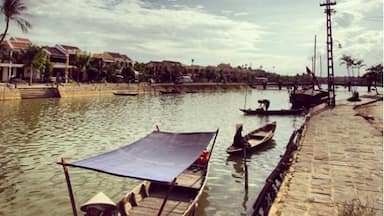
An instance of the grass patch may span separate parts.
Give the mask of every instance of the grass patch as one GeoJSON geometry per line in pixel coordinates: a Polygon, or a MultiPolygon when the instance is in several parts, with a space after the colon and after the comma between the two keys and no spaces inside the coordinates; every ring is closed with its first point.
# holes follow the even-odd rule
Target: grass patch
{"type": "Polygon", "coordinates": [[[339,216],[372,216],[376,214],[376,210],[372,207],[370,206],[368,201],[365,203],[363,203],[360,199],[356,198],[349,201],[347,201],[342,204],[339,208],[339,216]]]}

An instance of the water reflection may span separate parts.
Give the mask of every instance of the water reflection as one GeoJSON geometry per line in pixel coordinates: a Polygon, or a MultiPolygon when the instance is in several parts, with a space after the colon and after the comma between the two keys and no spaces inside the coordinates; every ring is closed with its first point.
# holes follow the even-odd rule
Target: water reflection
{"type": "MultiPolygon", "coordinates": [[[[252,203],[260,190],[264,181],[279,160],[292,131],[301,121],[303,117],[275,117],[261,118],[254,116],[244,116],[237,108],[244,106],[244,92],[227,91],[226,93],[204,93],[156,96],[142,95],[135,97],[118,97],[112,96],[12,101],[0,102],[0,164],[2,168],[0,175],[0,200],[0,215],[22,215],[26,212],[31,215],[71,215],[71,210],[64,178],[62,168],[54,163],[62,157],[69,161],[74,161],[104,152],[141,138],[153,130],[155,125],[159,125],[161,130],[178,131],[211,131],[220,128],[210,165],[207,184],[200,202],[199,215],[245,215],[252,209],[252,203]],[[235,124],[241,122],[244,126],[244,131],[250,131],[272,121],[278,121],[273,143],[247,156],[249,188],[245,192],[243,174],[241,156],[239,160],[229,158],[225,150],[232,142],[235,124]]],[[[139,181],[127,179],[71,168],[70,174],[78,206],[97,192],[102,191],[116,202],[139,181]]],[[[278,108],[288,106],[286,91],[253,91],[247,96],[249,104],[261,97],[274,99],[272,105],[278,108]]]]}

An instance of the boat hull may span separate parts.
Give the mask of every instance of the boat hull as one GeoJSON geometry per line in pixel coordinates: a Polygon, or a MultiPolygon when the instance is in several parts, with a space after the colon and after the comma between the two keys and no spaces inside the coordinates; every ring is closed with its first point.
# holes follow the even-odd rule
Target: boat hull
{"type": "Polygon", "coordinates": [[[114,92],[113,94],[117,96],[134,96],[138,95],[138,93],[134,93],[124,92],[114,92]]]}
{"type": "Polygon", "coordinates": [[[274,110],[270,110],[266,111],[261,109],[239,109],[246,115],[259,115],[263,116],[270,115],[298,115],[302,114],[305,110],[304,108],[300,108],[298,109],[288,109],[274,110]]]}
{"type": "Polygon", "coordinates": [[[308,89],[306,90],[298,90],[291,92],[290,97],[290,101],[292,105],[293,108],[297,108],[304,107],[308,108],[311,107],[318,105],[327,101],[328,97],[328,93],[327,91],[319,90],[308,89]]]}
{"type": "MultiPolygon", "coordinates": [[[[249,144],[246,148],[246,152],[251,152],[257,149],[258,148],[263,146],[269,142],[273,137],[274,133],[276,129],[276,122],[271,123],[259,128],[252,131],[243,137],[244,140],[249,144]]],[[[240,148],[232,145],[227,148],[226,152],[229,154],[239,154],[243,153],[243,148],[240,148]]]]}

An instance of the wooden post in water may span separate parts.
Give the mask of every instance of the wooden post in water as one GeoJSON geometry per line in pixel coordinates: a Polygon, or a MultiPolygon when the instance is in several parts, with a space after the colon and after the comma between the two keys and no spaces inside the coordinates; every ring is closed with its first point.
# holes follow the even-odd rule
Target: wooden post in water
{"type": "Polygon", "coordinates": [[[246,193],[248,190],[248,170],[246,160],[246,146],[244,146],[243,149],[243,159],[244,171],[244,175],[245,181],[244,179],[245,184],[244,186],[245,188],[246,193]]]}
{"type": "Polygon", "coordinates": [[[245,98],[244,105],[244,109],[246,109],[247,95],[248,86],[247,84],[245,91],[245,98]]]}
{"type": "Polygon", "coordinates": [[[68,169],[65,164],[65,162],[63,158],[61,158],[61,164],[62,164],[65,176],[68,190],[71,202],[71,204],[73,212],[73,216],[77,216],[76,204],[75,201],[73,193],[72,188],[68,171],[68,169]]]}

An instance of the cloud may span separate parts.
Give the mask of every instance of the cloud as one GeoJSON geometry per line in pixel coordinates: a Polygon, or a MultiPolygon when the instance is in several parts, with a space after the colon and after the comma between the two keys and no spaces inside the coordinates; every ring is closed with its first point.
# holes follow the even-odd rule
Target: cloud
{"type": "Polygon", "coordinates": [[[374,0],[364,1],[358,0],[348,1],[342,1],[338,2],[337,10],[334,21],[334,38],[336,42],[341,44],[342,48],[335,47],[335,52],[334,59],[337,70],[340,75],[346,75],[345,69],[342,69],[339,65],[341,56],[345,54],[357,59],[362,59],[368,67],[377,64],[382,63],[383,59],[383,46],[382,11],[383,4],[382,1],[374,0]],[[379,19],[370,19],[374,17],[379,19]]]}
{"type": "MultiPolygon", "coordinates": [[[[140,62],[166,59],[179,61],[188,64],[193,57],[196,64],[212,65],[221,63],[263,65],[265,69],[275,67],[277,72],[295,74],[301,71],[304,66],[310,64],[313,48],[313,36],[317,34],[318,51],[325,58],[325,16],[318,4],[302,3],[298,5],[282,1],[278,7],[266,0],[254,6],[244,1],[241,5],[225,2],[220,3],[201,1],[194,2],[170,0],[154,1],[128,0],[69,0],[63,1],[36,0],[26,2],[28,9],[27,19],[34,25],[29,33],[23,34],[16,25],[11,25],[10,32],[11,36],[26,36],[39,45],[67,44],[77,46],[85,51],[94,52],[114,51],[123,53],[140,62]],[[247,7],[247,12],[241,11],[247,7]]],[[[338,65],[337,59],[344,53],[362,59],[368,64],[376,64],[382,62],[382,4],[381,0],[339,0],[335,8],[337,12],[333,17],[333,31],[335,42],[341,43],[342,49],[335,47],[335,65],[338,65]],[[371,22],[375,17],[380,17],[380,22],[371,22]]]]}
{"type": "Polygon", "coordinates": [[[227,17],[207,13],[202,5],[173,8],[157,8],[149,3],[144,3],[140,1],[126,1],[116,0],[112,1],[96,0],[79,1],[75,0],[69,0],[64,2],[41,0],[28,3],[29,11],[32,15],[31,20],[34,26],[27,36],[33,40],[46,45],[60,43],[78,46],[86,51],[99,52],[111,50],[125,53],[140,61],[172,59],[190,62],[190,58],[205,59],[204,62],[211,62],[220,63],[222,57],[231,62],[243,55],[248,59],[258,51],[257,47],[264,32],[263,28],[256,24],[246,21],[232,20],[227,17]]]}

